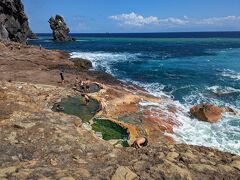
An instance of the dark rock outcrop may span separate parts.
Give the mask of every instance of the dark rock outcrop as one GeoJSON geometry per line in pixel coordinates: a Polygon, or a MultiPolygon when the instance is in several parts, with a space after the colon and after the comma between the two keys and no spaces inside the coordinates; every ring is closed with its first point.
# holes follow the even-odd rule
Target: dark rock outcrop
{"type": "Polygon", "coordinates": [[[79,58],[71,58],[73,59],[69,59],[74,62],[74,66],[78,68],[80,70],[90,70],[88,69],[92,68],[92,64],[90,60],[83,59],[79,58]]]}
{"type": "Polygon", "coordinates": [[[36,36],[31,30],[28,23],[28,19],[24,11],[24,7],[21,1],[22,0],[1,0],[0,3],[0,39],[3,40],[9,40],[24,43],[26,42],[27,38],[36,38],[36,36]]]}
{"type": "Polygon", "coordinates": [[[212,123],[216,122],[221,119],[223,110],[220,108],[216,106],[209,104],[201,104],[196,106],[195,106],[190,109],[190,111],[192,115],[200,120],[212,123]]]}
{"type": "Polygon", "coordinates": [[[56,15],[55,18],[53,17],[50,18],[48,22],[50,23],[50,28],[52,29],[53,33],[53,39],[56,41],[64,42],[65,41],[74,41],[75,39],[69,36],[69,33],[70,31],[62,16],[58,15],[56,15]]]}

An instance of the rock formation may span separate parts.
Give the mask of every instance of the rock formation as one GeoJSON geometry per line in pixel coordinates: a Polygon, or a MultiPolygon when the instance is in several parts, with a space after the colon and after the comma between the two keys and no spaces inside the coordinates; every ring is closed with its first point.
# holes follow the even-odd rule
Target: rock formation
{"type": "Polygon", "coordinates": [[[70,38],[69,33],[70,31],[62,16],[58,15],[56,15],[55,18],[53,17],[50,18],[48,22],[50,23],[50,28],[52,29],[53,33],[53,39],[56,41],[72,41],[75,39],[71,37],[70,38]]]}
{"type": "Polygon", "coordinates": [[[92,64],[91,61],[85,59],[77,58],[72,58],[69,60],[73,61],[75,66],[80,70],[90,70],[88,69],[92,68],[92,64]]]}
{"type": "Polygon", "coordinates": [[[36,35],[32,32],[30,28],[29,29],[28,19],[24,11],[24,7],[21,1],[22,0],[1,0],[0,3],[0,39],[3,40],[9,40],[24,43],[26,42],[27,38],[36,38],[36,35]]]}
{"type": "Polygon", "coordinates": [[[216,122],[221,119],[223,110],[220,108],[216,106],[209,104],[202,104],[195,106],[190,109],[190,111],[192,115],[200,120],[205,121],[212,123],[216,122]]]}

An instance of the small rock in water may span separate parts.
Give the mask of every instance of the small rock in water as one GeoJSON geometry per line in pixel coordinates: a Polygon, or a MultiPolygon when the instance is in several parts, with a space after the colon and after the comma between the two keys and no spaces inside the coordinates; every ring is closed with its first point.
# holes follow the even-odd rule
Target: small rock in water
{"type": "Polygon", "coordinates": [[[220,108],[216,106],[209,104],[202,104],[195,106],[190,109],[191,114],[198,119],[202,121],[204,121],[212,123],[216,122],[221,119],[223,110],[220,108]]]}

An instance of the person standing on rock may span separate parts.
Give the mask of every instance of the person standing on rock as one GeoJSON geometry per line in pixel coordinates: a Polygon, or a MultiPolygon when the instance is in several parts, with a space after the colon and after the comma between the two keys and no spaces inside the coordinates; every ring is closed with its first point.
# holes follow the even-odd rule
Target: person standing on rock
{"type": "Polygon", "coordinates": [[[60,75],[62,86],[64,84],[64,80],[63,71],[62,72],[61,70],[60,75]]]}
{"type": "Polygon", "coordinates": [[[90,83],[91,83],[89,79],[87,77],[85,82],[86,92],[89,93],[90,91],[90,83]]]}
{"type": "Polygon", "coordinates": [[[83,96],[85,100],[85,104],[87,107],[90,101],[90,99],[86,94],[82,94],[82,98],[83,96]]]}
{"type": "Polygon", "coordinates": [[[74,86],[77,90],[78,86],[79,88],[80,82],[78,78],[78,76],[76,76],[74,84],[74,86]]]}
{"type": "Polygon", "coordinates": [[[132,147],[136,148],[136,149],[147,146],[148,144],[148,139],[145,137],[139,137],[141,138],[137,138],[131,146],[132,147]]]}

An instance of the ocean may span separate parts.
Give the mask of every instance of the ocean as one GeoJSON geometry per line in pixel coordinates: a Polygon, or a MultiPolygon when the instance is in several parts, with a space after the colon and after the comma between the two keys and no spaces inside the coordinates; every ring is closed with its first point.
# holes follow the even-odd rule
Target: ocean
{"type": "Polygon", "coordinates": [[[156,96],[167,96],[172,100],[168,103],[173,103],[182,110],[176,116],[176,120],[183,124],[179,127],[174,127],[174,133],[173,138],[179,143],[183,143],[217,148],[217,149],[237,154],[240,154],[240,116],[236,116],[224,114],[222,120],[213,124],[199,121],[189,117],[189,109],[194,105],[205,102],[220,106],[226,106],[234,109],[240,111],[240,32],[208,32],[204,33],[147,33],[125,34],[72,34],[78,41],[59,43],[51,41],[51,34],[38,34],[39,40],[29,40],[29,44],[40,45],[48,49],[58,49],[67,51],[71,53],[72,57],[78,57],[91,60],[95,69],[107,72],[113,75],[122,81],[134,83],[144,88],[150,93],[156,96]]]}

